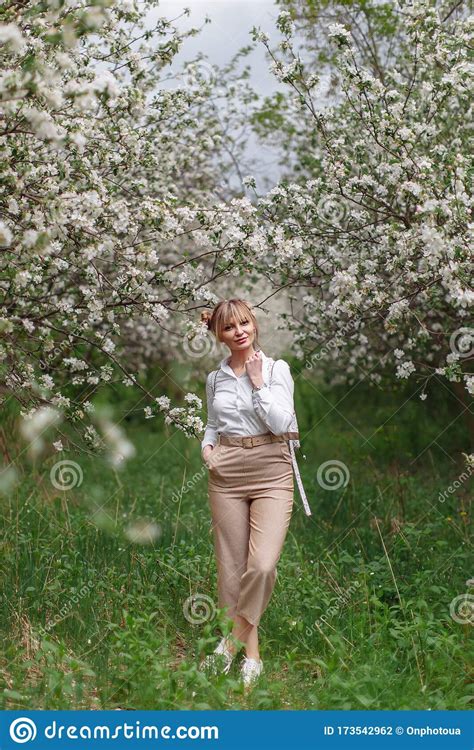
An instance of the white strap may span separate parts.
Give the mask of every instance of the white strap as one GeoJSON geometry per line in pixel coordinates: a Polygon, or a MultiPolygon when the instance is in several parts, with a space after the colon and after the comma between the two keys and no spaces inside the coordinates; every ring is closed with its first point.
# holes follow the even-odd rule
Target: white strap
{"type": "MultiPolygon", "coordinates": [[[[300,474],[293,446],[300,447],[300,442],[297,440],[288,440],[293,468],[296,478],[299,491],[303,504],[306,515],[308,516],[312,515],[303,485],[300,474]]],[[[271,386],[273,372],[274,360],[272,361],[270,376],[269,381],[271,386]]],[[[293,412],[294,419],[296,420],[296,414],[293,412]]]]}
{"type": "Polygon", "coordinates": [[[296,476],[297,482],[298,487],[305,511],[308,516],[312,515],[311,510],[309,506],[305,492],[302,482],[296,458],[293,443],[294,441],[290,439],[288,442],[290,450],[293,468],[296,476]]]}

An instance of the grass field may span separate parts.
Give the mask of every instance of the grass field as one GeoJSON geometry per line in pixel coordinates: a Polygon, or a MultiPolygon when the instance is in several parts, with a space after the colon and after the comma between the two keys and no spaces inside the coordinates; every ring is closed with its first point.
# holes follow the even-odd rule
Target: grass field
{"type": "MultiPolygon", "coordinates": [[[[2,709],[236,709],[466,709],[470,700],[468,639],[470,626],[451,617],[452,600],[467,592],[472,558],[468,529],[470,481],[461,481],[454,492],[445,492],[465,470],[462,452],[470,452],[461,406],[442,383],[436,385],[425,402],[420,401],[415,388],[384,392],[358,388],[326,388],[299,376],[296,401],[302,444],[298,460],[313,515],[306,518],[296,490],[294,514],[278,568],[276,588],[258,630],[265,674],[251,695],[243,695],[236,661],[229,675],[210,679],[196,669],[200,655],[214,648],[225,621],[216,606],[216,574],[207,497],[207,471],[201,464],[199,444],[158,420],[142,420],[142,410],[132,411],[122,422],[138,453],[120,472],[112,470],[101,458],[64,452],[30,464],[22,457],[16,462],[21,476],[16,489],[2,500],[1,690],[2,709]],[[50,482],[50,468],[61,458],[76,460],[83,470],[83,483],[72,491],[57,490],[50,482]],[[348,466],[349,482],[338,490],[321,489],[316,479],[317,469],[323,462],[336,459],[348,466]],[[161,535],[151,544],[132,543],[124,533],[128,523],[144,517],[159,523],[161,535]],[[203,597],[193,625],[183,611],[192,596],[203,597]]],[[[12,459],[21,452],[22,443],[10,435],[12,415],[7,414],[2,436],[12,459]]],[[[117,417],[130,411],[124,395],[117,417]]]]}

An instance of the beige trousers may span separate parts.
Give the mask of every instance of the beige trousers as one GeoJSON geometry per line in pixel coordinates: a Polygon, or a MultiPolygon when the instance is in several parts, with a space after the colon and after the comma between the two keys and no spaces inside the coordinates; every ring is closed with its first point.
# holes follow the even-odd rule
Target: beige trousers
{"type": "Polygon", "coordinates": [[[258,625],[269,601],[275,584],[277,573],[276,569],[292,514],[294,488],[291,455],[287,442],[272,442],[249,448],[216,444],[209,458],[208,492],[213,525],[213,534],[218,576],[218,607],[226,609],[227,614],[232,620],[237,613],[254,625],[258,625]]]}

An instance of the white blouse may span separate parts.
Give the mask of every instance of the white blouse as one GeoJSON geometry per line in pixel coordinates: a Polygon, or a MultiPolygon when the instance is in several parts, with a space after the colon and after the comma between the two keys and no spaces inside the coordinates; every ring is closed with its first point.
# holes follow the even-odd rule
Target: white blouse
{"type": "Polygon", "coordinates": [[[206,387],[207,411],[207,423],[201,446],[201,452],[208,443],[213,446],[217,445],[218,433],[235,436],[254,435],[262,434],[269,431],[277,435],[289,431],[293,419],[294,407],[294,383],[288,363],[282,359],[276,360],[273,369],[271,390],[268,385],[271,360],[260,350],[262,365],[262,375],[265,385],[257,391],[252,391],[252,384],[246,372],[238,377],[228,363],[231,355],[221,360],[216,378],[214,395],[212,384],[214,378],[213,371],[207,376],[206,387]]]}

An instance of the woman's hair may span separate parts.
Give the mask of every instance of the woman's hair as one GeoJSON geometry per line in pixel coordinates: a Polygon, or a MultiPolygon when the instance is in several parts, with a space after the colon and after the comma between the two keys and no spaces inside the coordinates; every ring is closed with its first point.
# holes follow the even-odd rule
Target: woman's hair
{"type": "Polygon", "coordinates": [[[233,318],[241,323],[246,319],[250,319],[255,329],[255,343],[257,348],[261,348],[258,339],[259,331],[256,317],[252,306],[245,300],[238,298],[221,300],[212,310],[207,309],[201,312],[201,322],[205,323],[207,327],[216,337],[220,342],[220,335],[225,325],[231,322],[233,318]]]}

